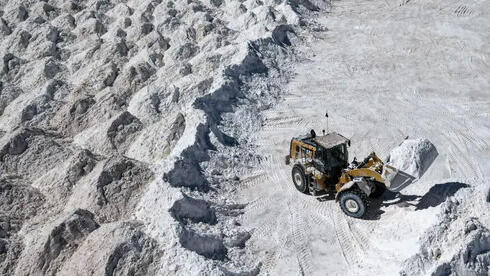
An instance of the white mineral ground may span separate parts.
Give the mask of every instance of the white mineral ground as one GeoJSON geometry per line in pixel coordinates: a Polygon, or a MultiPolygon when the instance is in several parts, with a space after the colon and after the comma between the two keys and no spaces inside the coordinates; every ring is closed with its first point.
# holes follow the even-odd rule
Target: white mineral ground
{"type": "Polygon", "coordinates": [[[309,58],[295,67],[295,76],[289,84],[283,101],[266,112],[264,127],[256,135],[257,151],[266,156],[258,169],[242,179],[243,184],[235,193],[236,201],[249,203],[240,222],[254,231],[247,245],[263,262],[261,273],[273,275],[395,275],[401,272],[406,275],[488,275],[490,262],[490,218],[488,198],[489,182],[487,172],[490,168],[490,137],[489,50],[490,35],[488,31],[490,3],[483,1],[334,1],[330,13],[319,15],[317,19],[329,30],[310,38],[304,51],[309,58]],[[383,158],[407,136],[414,138],[426,138],[436,145],[439,155],[431,167],[420,180],[397,195],[386,192],[381,201],[373,203],[371,219],[361,220],[344,216],[334,201],[320,201],[297,192],[291,182],[290,168],[282,164],[291,138],[314,128],[318,134],[327,124],[324,114],[329,111],[329,130],[340,132],[352,140],[351,157],[363,158],[373,150],[383,158]]]}
{"type": "Polygon", "coordinates": [[[490,32],[489,1],[398,1],[246,0],[242,1],[100,0],[0,0],[0,201],[0,275],[474,275],[488,275],[490,264],[490,182],[485,174],[490,170],[490,32]],[[334,200],[323,200],[297,192],[292,184],[290,167],[283,164],[291,137],[326,128],[324,113],[329,110],[329,130],[338,132],[351,139],[350,157],[361,159],[374,150],[383,159],[408,136],[412,139],[427,139],[435,145],[439,155],[428,170],[414,153],[424,152],[407,142],[407,151],[393,151],[391,162],[422,178],[398,194],[387,191],[380,200],[374,201],[366,220],[347,218],[334,200]]]}

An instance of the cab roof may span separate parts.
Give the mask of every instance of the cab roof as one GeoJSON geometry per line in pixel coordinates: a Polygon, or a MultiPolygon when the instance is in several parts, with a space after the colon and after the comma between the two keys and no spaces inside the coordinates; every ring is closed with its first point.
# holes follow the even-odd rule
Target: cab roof
{"type": "Polygon", "coordinates": [[[346,143],[350,140],[345,137],[335,132],[334,132],[321,136],[317,136],[314,138],[312,138],[313,141],[326,148],[331,148],[344,143],[346,143]]]}

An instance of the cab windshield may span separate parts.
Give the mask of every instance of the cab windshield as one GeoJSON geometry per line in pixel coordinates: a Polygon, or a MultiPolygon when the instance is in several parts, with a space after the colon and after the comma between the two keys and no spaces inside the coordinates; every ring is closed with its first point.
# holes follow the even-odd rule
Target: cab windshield
{"type": "Polygon", "coordinates": [[[344,144],[333,147],[329,150],[327,155],[329,159],[329,164],[333,167],[341,166],[347,162],[347,152],[345,144],[344,144]]]}
{"type": "Polygon", "coordinates": [[[322,147],[318,147],[317,150],[316,158],[321,160],[323,164],[330,168],[342,166],[346,164],[348,160],[348,156],[346,146],[345,144],[342,144],[331,148],[327,150],[326,149],[322,147]]]}

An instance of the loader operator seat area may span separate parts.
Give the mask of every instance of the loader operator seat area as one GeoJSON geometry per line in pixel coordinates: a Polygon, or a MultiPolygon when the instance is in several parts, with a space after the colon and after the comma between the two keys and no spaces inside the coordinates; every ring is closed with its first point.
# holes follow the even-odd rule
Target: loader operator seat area
{"type": "Polygon", "coordinates": [[[328,149],[326,149],[320,145],[317,146],[316,155],[316,166],[323,167],[321,171],[327,172],[333,168],[342,167],[346,165],[348,159],[346,145],[342,144],[328,149]]]}
{"type": "Polygon", "coordinates": [[[345,144],[341,144],[332,148],[329,150],[327,155],[329,159],[331,166],[334,167],[343,166],[348,160],[346,146],[345,144]]]}

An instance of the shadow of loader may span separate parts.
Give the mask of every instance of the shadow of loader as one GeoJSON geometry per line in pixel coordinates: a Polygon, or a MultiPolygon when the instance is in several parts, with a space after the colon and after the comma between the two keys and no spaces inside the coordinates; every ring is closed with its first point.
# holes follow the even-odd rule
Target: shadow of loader
{"type": "Polygon", "coordinates": [[[365,219],[372,220],[379,219],[384,212],[380,207],[387,207],[393,205],[404,207],[415,206],[415,211],[422,210],[432,207],[435,207],[446,201],[446,199],[456,194],[460,189],[470,187],[468,184],[457,182],[449,182],[445,183],[437,184],[431,187],[427,193],[422,196],[414,195],[407,195],[387,190],[380,198],[371,200],[371,204],[365,219]]]}

